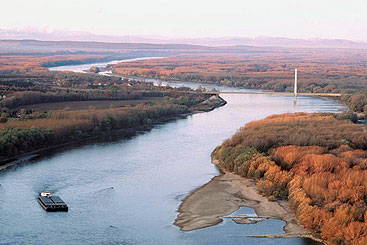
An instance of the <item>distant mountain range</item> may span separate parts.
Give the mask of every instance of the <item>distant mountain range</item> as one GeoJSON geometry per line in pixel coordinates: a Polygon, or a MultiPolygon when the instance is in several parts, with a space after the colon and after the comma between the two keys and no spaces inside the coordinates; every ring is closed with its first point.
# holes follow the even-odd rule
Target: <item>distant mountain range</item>
{"type": "Polygon", "coordinates": [[[100,42],[123,43],[140,43],[163,44],[186,44],[212,46],[232,46],[236,45],[255,46],[300,47],[325,48],[356,48],[367,49],[367,42],[358,42],[342,39],[299,39],[279,37],[259,37],[255,38],[239,37],[200,38],[169,38],[161,37],[139,36],[128,36],[106,35],[99,35],[88,32],[64,31],[60,31],[46,32],[34,30],[12,30],[0,29],[0,39],[5,40],[14,40],[31,39],[47,41],[89,41],[100,42]]]}
{"type": "Polygon", "coordinates": [[[230,46],[206,46],[202,45],[166,43],[165,44],[153,43],[108,42],[88,41],[43,41],[31,39],[23,39],[19,40],[11,39],[0,40],[0,54],[12,54],[16,53],[29,54],[40,54],[56,52],[60,54],[73,53],[72,54],[89,52],[90,53],[97,53],[113,55],[141,52],[145,54],[139,56],[145,56],[149,55],[154,56],[160,55],[165,56],[177,54],[194,53],[243,53],[274,52],[283,49],[282,47],[260,47],[240,45],[230,46]]]}

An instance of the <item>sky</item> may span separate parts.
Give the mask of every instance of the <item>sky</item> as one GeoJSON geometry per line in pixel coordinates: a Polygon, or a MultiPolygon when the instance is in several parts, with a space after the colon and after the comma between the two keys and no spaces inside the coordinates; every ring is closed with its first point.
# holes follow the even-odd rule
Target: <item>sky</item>
{"type": "Polygon", "coordinates": [[[361,0],[222,0],[120,0],[5,0],[1,3],[0,12],[0,29],[33,29],[47,31],[59,30],[86,31],[97,34],[118,35],[130,35],[161,36],[173,38],[212,37],[239,36],[244,37],[272,36],[296,38],[338,38],[359,41],[367,41],[367,0],[361,0]]]}

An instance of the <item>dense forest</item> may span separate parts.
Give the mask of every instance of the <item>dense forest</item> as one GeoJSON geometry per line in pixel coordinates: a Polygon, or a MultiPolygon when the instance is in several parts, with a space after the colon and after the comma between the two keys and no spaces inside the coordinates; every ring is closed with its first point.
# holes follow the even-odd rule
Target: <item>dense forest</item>
{"type": "Polygon", "coordinates": [[[213,151],[213,158],[218,159],[220,166],[239,175],[256,179],[258,188],[265,194],[274,199],[288,199],[300,223],[309,230],[326,241],[330,244],[367,244],[367,126],[360,124],[355,124],[337,115],[311,114],[300,113],[296,114],[286,114],[270,116],[265,119],[248,123],[229,139],[213,151]]]}

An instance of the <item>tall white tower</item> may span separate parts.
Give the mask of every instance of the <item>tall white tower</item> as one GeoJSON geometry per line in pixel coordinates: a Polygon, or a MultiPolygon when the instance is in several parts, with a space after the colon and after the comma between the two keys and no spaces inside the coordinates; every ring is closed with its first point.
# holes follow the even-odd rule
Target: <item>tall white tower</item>
{"type": "Polygon", "coordinates": [[[294,90],[294,95],[296,98],[297,94],[297,69],[295,69],[295,75],[294,90]]]}

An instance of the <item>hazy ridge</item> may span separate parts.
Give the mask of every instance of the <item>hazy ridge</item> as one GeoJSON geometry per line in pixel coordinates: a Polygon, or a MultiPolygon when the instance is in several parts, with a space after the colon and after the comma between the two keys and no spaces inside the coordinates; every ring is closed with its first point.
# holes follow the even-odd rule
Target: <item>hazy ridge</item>
{"type": "Polygon", "coordinates": [[[266,36],[253,38],[245,37],[236,37],[196,38],[171,38],[156,36],[141,36],[127,35],[123,36],[113,35],[99,35],[88,32],[76,31],[57,31],[47,32],[31,30],[16,30],[0,29],[0,40],[14,40],[33,39],[45,41],[78,41],[118,43],[139,43],[162,44],[182,44],[193,45],[216,46],[233,46],[237,45],[256,46],[268,46],[291,47],[302,47],[325,48],[359,48],[363,49],[367,48],[367,42],[359,42],[342,39],[322,39],[318,38],[306,39],[301,39],[281,37],[270,37],[266,36]]]}

